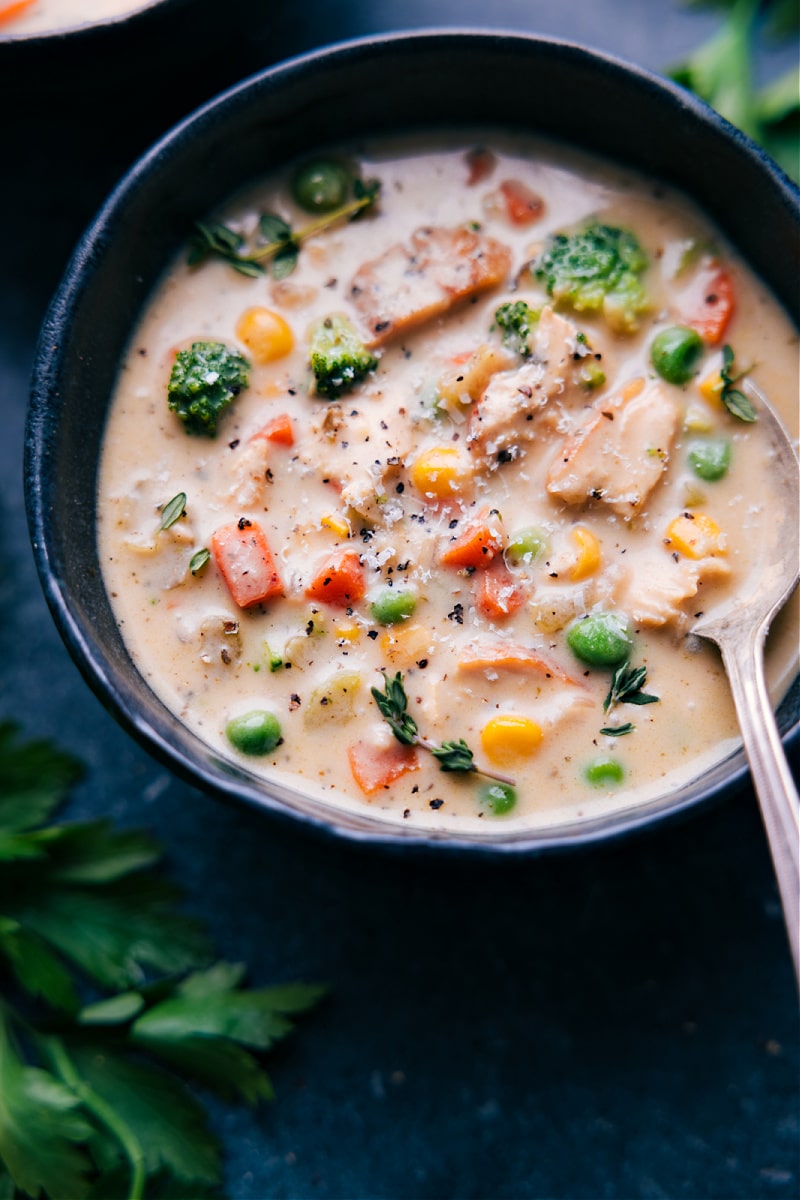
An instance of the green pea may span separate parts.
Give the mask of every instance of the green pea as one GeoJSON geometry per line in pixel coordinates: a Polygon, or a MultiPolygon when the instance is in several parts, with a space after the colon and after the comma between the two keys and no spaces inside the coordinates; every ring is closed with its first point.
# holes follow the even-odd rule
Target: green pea
{"type": "Polygon", "coordinates": [[[674,326],[660,332],[653,341],[651,348],[651,362],[658,374],[668,382],[679,385],[688,382],[694,375],[704,348],[704,343],[697,331],[687,326],[674,326]]]}
{"type": "Polygon", "coordinates": [[[623,767],[615,758],[603,757],[595,760],[585,768],[585,777],[588,783],[597,787],[620,783],[624,780],[625,772],[623,767]]]}
{"type": "Polygon", "coordinates": [[[578,659],[591,666],[615,666],[629,657],[632,647],[632,638],[628,622],[624,615],[614,612],[598,612],[576,620],[568,628],[566,638],[568,645],[578,659]]]}
{"type": "Polygon", "coordinates": [[[549,541],[546,534],[541,530],[535,527],[526,527],[518,530],[511,535],[506,550],[506,554],[511,561],[531,563],[548,550],[549,546],[549,541]]]}
{"type": "Polygon", "coordinates": [[[688,461],[694,473],[700,478],[709,482],[720,480],[725,476],[729,468],[731,459],[731,447],[729,441],[723,438],[696,440],[688,446],[688,461]]]}
{"type": "Polygon", "coordinates": [[[479,795],[480,802],[496,816],[506,815],[515,807],[517,800],[516,790],[511,785],[500,782],[494,782],[482,786],[479,795]]]}
{"type": "Polygon", "coordinates": [[[329,212],[341,206],[347,199],[351,178],[349,173],[343,164],[335,161],[325,160],[306,164],[295,174],[292,184],[292,192],[296,203],[306,211],[324,213],[329,212]]]}
{"type": "Polygon", "coordinates": [[[226,729],[226,735],[233,746],[242,753],[250,755],[262,755],[270,753],[280,742],[282,734],[278,720],[271,712],[264,710],[254,710],[229,720],[226,729]]]}
{"type": "Polygon", "coordinates": [[[384,588],[371,604],[371,612],[377,622],[384,625],[391,625],[399,623],[407,619],[414,613],[416,606],[416,597],[411,590],[403,588],[384,588]]]}

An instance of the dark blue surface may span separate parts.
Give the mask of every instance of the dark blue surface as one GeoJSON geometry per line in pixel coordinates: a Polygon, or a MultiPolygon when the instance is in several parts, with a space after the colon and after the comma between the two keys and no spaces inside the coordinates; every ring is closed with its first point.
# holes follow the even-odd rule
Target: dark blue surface
{"type": "Polygon", "coordinates": [[[69,816],[108,814],[124,825],[148,826],[164,841],[172,871],[227,958],[246,961],[257,984],[301,977],[331,983],[331,997],[272,1061],[278,1103],[253,1112],[215,1107],[215,1122],[228,1154],[227,1190],[230,1197],[576,1197],[796,1197],[799,1193],[797,999],[765,840],[750,788],[677,826],[605,850],[523,863],[409,861],[310,837],[244,811],[228,809],[175,780],[134,744],[100,708],[60,644],[40,592],[27,543],[20,474],[24,409],[34,344],[41,319],[75,241],[116,179],[151,141],[191,108],[255,67],[332,40],[387,29],[460,24],[516,28],[574,38],[659,70],[677,58],[715,27],[714,15],[640,0],[534,0],[484,4],[408,3],[312,3],[275,10],[261,32],[201,71],[149,76],[142,63],[122,64],[117,82],[96,96],[17,94],[4,100],[0,225],[6,232],[0,270],[0,565],[1,717],[14,716],[27,731],[51,736],[88,762],[88,780],[75,792],[69,816]]]}

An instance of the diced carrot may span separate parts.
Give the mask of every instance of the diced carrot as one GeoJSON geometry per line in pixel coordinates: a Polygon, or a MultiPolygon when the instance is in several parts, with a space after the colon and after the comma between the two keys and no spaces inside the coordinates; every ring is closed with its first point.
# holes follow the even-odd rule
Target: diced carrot
{"type": "Polygon", "coordinates": [[[465,154],[465,160],[468,170],[467,186],[474,186],[490,176],[496,164],[496,156],[490,151],[483,148],[475,148],[465,154]]]}
{"type": "Polygon", "coordinates": [[[467,644],[460,652],[458,663],[459,670],[471,672],[488,670],[495,671],[502,670],[520,673],[534,673],[557,679],[563,682],[582,687],[582,683],[565,672],[536,649],[510,642],[496,641],[467,644]]]}
{"type": "Polygon", "coordinates": [[[37,1],[35,0],[12,0],[12,2],[4,4],[0,4],[0,24],[10,22],[20,16],[37,1]]]}
{"type": "Polygon", "coordinates": [[[366,741],[360,740],[350,745],[347,750],[349,762],[354,779],[363,792],[368,796],[386,788],[393,782],[407,773],[418,769],[419,763],[415,748],[396,742],[387,746],[377,746],[366,741]]]}
{"type": "Polygon", "coordinates": [[[285,446],[292,446],[294,442],[294,429],[291,417],[285,413],[274,418],[252,436],[251,440],[263,439],[273,443],[285,446]]]}
{"type": "Polygon", "coordinates": [[[475,579],[475,602],[480,614],[492,620],[505,620],[521,607],[524,601],[523,592],[501,558],[490,564],[489,568],[476,574],[475,579]]]}
{"type": "Polygon", "coordinates": [[[733,313],[735,305],[735,292],[733,280],[730,271],[714,262],[701,271],[698,281],[692,289],[685,316],[686,322],[700,334],[704,341],[711,345],[716,345],[720,343],[733,313]]]}
{"type": "Polygon", "coordinates": [[[451,541],[441,555],[441,562],[445,565],[454,567],[479,569],[488,567],[497,554],[502,553],[505,543],[505,539],[499,515],[484,509],[468,526],[462,533],[451,541]]]}
{"type": "Polygon", "coordinates": [[[236,604],[244,609],[283,594],[283,585],[263,530],[258,524],[243,517],[239,521],[220,528],[212,536],[211,543],[215,562],[236,604]]]}
{"type": "Polygon", "coordinates": [[[519,226],[525,226],[541,218],[544,212],[544,202],[541,197],[523,182],[516,180],[506,180],[499,186],[505,202],[507,216],[512,223],[519,226]]]}
{"type": "Polygon", "coordinates": [[[363,571],[359,556],[356,552],[349,551],[331,558],[326,559],[304,592],[309,598],[344,608],[349,607],[363,598],[366,588],[363,571]]]}

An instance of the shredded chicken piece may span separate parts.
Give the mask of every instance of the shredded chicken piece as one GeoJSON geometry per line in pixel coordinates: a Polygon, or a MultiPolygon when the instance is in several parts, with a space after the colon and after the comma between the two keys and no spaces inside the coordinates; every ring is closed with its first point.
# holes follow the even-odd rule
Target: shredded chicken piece
{"type": "Polygon", "coordinates": [[[361,265],[350,283],[350,296],[365,326],[369,347],[377,347],[399,334],[447,311],[471,296],[498,285],[507,277],[511,264],[511,250],[496,240],[464,227],[455,229],[423,228],[415,231],[407,244],[398,244],[376,259],[361,265]]]}
{"type": "Polygon", "coordinates": [[[516,369],[492,374],[470,420],[469,443],[471,451],[496,459],[497,455],[515,458],[524,444],[536,437],[538,421],[534,418],[554,398],[567,398],[571,392],[576,391],[574,356],[578,331],[572,323],[556,313],[548,306],[543,309],[537,325],[530,359],[516,369]]]}
{"type": "Polygon", "coordinates": [[[646,387],[642,379],[631,382],[615,395],[603,399],[591,409],[577,430],[567,438],[555,456],[547,476],[547,490],[552,497],[570,504],[583,504],[591,500],[601,501],[623,516],[630,517],[639,509],[661,478],[678,425],[679,408],[659,382],[646,387]]]}
{"type": "Polygon", "coordinates": [[[659,548],[638,553],[634,564],[620,572],[615,597],[618,606],[628,614],[636,625],[658,627],[683,620],[687,615],[682,606],[696,595],[704,584],[727,578],[731,571],[730,565],[723,557],[711,556],[696,560],[675,556],[659,548]]]}

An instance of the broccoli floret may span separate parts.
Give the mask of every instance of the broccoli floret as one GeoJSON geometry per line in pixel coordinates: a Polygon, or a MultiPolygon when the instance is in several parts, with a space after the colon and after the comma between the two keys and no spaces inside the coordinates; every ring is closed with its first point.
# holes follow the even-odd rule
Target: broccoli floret
{"type": "Polygon", "coordinates": [[[601,311],[610,327],[617,333],[631,333],[637,329],[637,316],[648,309],[648,299],[639,277],[647,265],[647,258],[635,236],[627,230],[593,222],[577,232],[553,234],[533,267],[535,277],[544,283],[547,291],[558,307],[570,308],[578,312],[601,311]]]}
{"type": "Polygon", "coordinates": [[[213,342],[194,342],[190,349],[179,351],[173,366],[168,386],[169,409],[176,413],[185,426],[187,433],[214,437],[217,432],[217,423],[222,413],[248,384],[250,364],[243,356],[223,343],[213,342]]]}
{"type": "Polygon", "coordinates": [[[523,357],[529,357],[532,352],[531,337],[535,325],[539,318],[539,311],[532,309],[523,299],[515,302],[507,302],[498,307],[494,315],[494,322],[502,332],[503,344],[511,351],[523,357]]]}
{"type": "Polygon", "coordinates": [[[315,380],[315,390],[320,395],[333,398],[349,390],[377,366],[377,358],[370,353],[361,340],[355,328],[345,315],[336,314],[320,319],[312,328],[310,339],[310,361],[315,380]]]}

